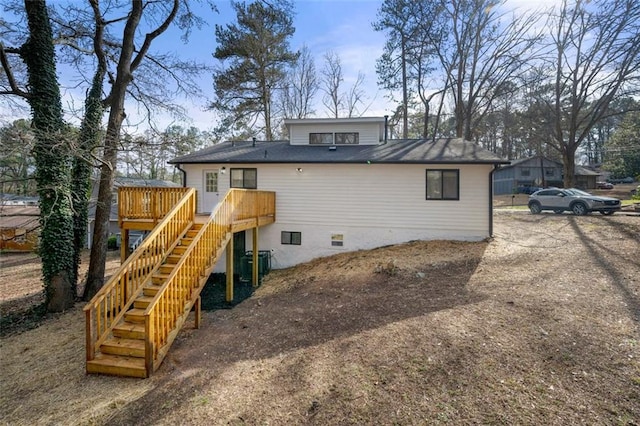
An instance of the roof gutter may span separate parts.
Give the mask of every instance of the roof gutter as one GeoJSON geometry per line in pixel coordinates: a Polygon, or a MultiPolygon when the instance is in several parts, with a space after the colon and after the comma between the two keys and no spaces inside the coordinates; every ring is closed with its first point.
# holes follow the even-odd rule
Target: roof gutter
{"type": "Polygon", "coordinates": [[[187,174],[185,170],[180,167],[181,165],[180,163],[176,163],[175,166],[182,174],[183,176],[182,181],[182,185],[185,189],[186,188],[187,174]]]}

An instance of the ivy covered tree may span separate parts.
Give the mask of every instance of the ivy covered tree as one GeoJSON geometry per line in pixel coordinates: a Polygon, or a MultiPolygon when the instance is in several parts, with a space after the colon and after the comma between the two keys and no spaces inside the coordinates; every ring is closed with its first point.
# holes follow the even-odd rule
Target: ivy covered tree
{"type": "Polygon", "coordinates": [[[9,94],[21,96],[27,100],[31,108],[32,116],[32,124],[35,140],[32,152],[35,163],[35,176],[40,203],[40,220],[42,229],[39,250],[42,260],[42,269],[46,309],[51,312],[60,312],[73,306],[75,299],[75,287],[73,281],[73,219],[71,195],[71,178],[70,174],[71,156],[68,134],[65,127],[60,92],[56,74],[56,64],[51,25],[45,0],[25,0],[24,4],[29,32],[27,40],[18,48],[6,48],[2,46],[2,64],[10,87],[9,94]],[[14,77],[6,55],[12,53],[19,54],[27,68],[28,84],[26,89],[20,87],[14,77]]]}
{"type": "Polygon", "coordinates": [[[299,53],[290,50],[289,41],[295,30],[293,26],[293,4],[289,1],[270,2],[259,0],[249,4],[242,2],[231,2],[237,14],[237,22],[225,26],[215,25],[215,37],[218,44],[213,56],[221,61],[218,70],[214,72],[215,101],[210,106],[222,114],[221,131],[240,131],[255,130],[259,127],[267,141],[273,139],[274,104],[277,100],[276,92],[284,88],[288,68],[298,60],[299,53]]]}

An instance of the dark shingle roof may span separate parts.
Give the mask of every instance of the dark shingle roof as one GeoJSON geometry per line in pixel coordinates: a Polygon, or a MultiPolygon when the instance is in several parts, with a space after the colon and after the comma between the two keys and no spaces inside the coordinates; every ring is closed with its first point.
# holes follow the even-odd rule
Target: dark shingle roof
{"type": "Polygon", "coordinates": [[[421,139],[403,140],[389,140],[386,144],[372,145],[337,145],[334,150],[329,149],[329,145],[291,145],[288,141],[256,142],[254,147],[253,142],[224,142],[194,153],[173,159],[169,162],[173,164],[200,163],[367,163],[413,163],[417,164],[436,163],[471,163],[506,164],[507,161],[471,142],[453,138],[443,139],[433,141],[421,139]]]}

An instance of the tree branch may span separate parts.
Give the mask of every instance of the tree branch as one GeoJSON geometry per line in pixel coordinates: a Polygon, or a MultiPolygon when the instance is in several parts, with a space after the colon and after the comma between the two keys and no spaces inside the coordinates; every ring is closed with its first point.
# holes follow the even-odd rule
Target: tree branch
{"type": "MultiPolygon", "coordinates": [[[[0,61],[7,77],[11,91],[0,91],[0,94],[5,95],[15,95],[27,99],[31,99],[31,94],[23,90],[18,86],[12,71],[8,58],[6,54],[10,49],[5,49],[4,44],[0,41],[0,61]]],[[[15,53],[19,53],[19,50],[11,49],[11,51],[15,51],[15,53]]]]}

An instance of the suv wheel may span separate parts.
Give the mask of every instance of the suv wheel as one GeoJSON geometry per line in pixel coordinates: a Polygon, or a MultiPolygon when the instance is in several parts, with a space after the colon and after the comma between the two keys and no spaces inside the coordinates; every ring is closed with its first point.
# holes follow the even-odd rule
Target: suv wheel
{"type": "Polygon", "coordinates": [[[542,211],[540,203],[536,202],[533,202],[529,204],[529,206],[530,212],[533,214],[538,214],[542,211]]]}
{"type": "Polygon", "coordinates": [[[577,215],[583,215],[587,214],[588,210],[587,206],[583,203],[581,202],[577,202],[571,207],[574,214],[577,215]]]}

